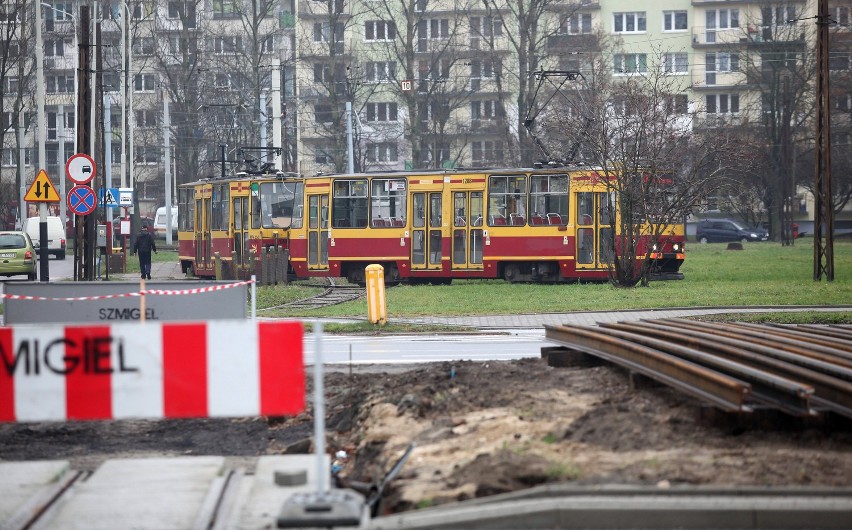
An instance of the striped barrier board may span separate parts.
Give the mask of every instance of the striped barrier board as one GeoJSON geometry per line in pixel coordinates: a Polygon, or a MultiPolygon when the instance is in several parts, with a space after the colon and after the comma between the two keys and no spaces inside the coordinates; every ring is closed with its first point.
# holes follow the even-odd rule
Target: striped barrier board
{"type": "Polygon", "coordinates": [[[303,328],[301,322],[260,322],[245,320],[219,320],[207,323],[125,323],[109,325],[28,325],[0,327],[0,422],[53,421],[138,418],[173,418],[295,415],[304,410],[303,328]]]}

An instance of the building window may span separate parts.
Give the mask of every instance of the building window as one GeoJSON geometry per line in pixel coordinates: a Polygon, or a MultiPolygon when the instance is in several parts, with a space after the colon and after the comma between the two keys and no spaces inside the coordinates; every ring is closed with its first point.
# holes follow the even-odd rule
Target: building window
{"type": "Polygon", "coordinates": [[[684,52],[682,53],[664,53],[662,59],[663,67],[663,71],[670,74],[675,73],[688,73],[688,54],[684,52]]]}
{"type": "MultiPolygon", "coordinates": [[[[318,22],[313,25],[313,41],[326,43],[331,42],[332,34],[332,26],[330,22],[318,22]]],[[[343,23],[334,23],[334,42],[343,42],[344,38],[344,32],[345,28],[343,23]]]]}
{"type": "Polygon", "coordinates": [[[587,13],[576,13],[562,18],[558,31],[562,34],[588,34],[592,32],[592,15],[587,13]]]}
{"type": "Polygon", "coordinates": [[[645,12],[626,12],[622,13],[614,13],[614,33],[637,33],[646,31],[646,16],[645,12]]]}
{"type": "Polygon", "coordinates": [[[485,16],[483,17],[469,17],[470,32],[472,37],[499,37],[503,34],[502,30],[503,26],[502,18],[496,17],[485,16]]]}
{"type": "Polygon", "coordinates": [[[140,20],[149,19],[153,14],[153,4],[148,1],[142,1],[140,2],[136,2],[132,4],[133,16],[131,17],[135,20],[140,20]]]}
{"type": "Polygon", "coordinates": [[[471,113],[471,123],[474,125],[483,120],[493,120],[499,116],[501,111],[500,112],[499,102],[492,100],[485,100],[483,101],[472,101],[470,109],[471,113]]]}
{"type": "Polygon", "coordinates": [[[45,81],[46,93],[50,94],[65,93],[74,93],[74,79],[73,75],[60,75],[58,76],[46,76],[45,81]]]}
{"type": "Polygon", "coordinates": [[[137,37],[133,39],[132,51],[134,55],[154,55],[154,37],[137,37]]]}
{"type": "Polygon", "coordinates": [[[138,110],[134,111],[136,119],[135,127],[144,128],[155,128],[158,124],[158,113],[152,110],[138,110]]]}
{"type": "Polygon", "coordinates": [[[647,54],[614,54],[614,73],[618,74],[647,73],[647,54]]]}
{"type": "Polygon", "coordinates": [[[449,19],[430,19],[428,20],[419,20],[417,28],[417,36],[419,40],[426,39],[445,39],[449,38],[449,19]]]}
{"type": "Polygon", "coordinates": [[[242,36],[227,36],[225,37],[217,37],[213,39],[213,52],[219,55],[234,54],[243,50],[242,36]]]}
{"type": "Polygon", "coordinates": [[[674,114],[683,115],[688,113],[688,96],[685,94],[667,94],[665,97],[664,102],[666,114],[674,114]]]}
{"type": "Polygon", "coordinates": [[[333,117],[332,106],[327,104],[318,104],[314,106],[315,123],[330,123],[333,121],[333,117]]]}
{"type": "Polygon", "coordinates": [[[739,94],[706,94],[706,105],[705,110],[707,114],[739,114],[739,94]]]}
{"type": "Polygon", "coordinates": [[[688,20],[687,11],[663,11],[663,31],[686,31],[688,28],[688,20]]]}
{"type": "Polygon", "coordinates": [[[472,59],[470,62],[471,78],[478,79],[493,78],[500,75],[502,72],[502,63],[499,57],[494,59],[472,59]]]}
{"type": "Polygon", "coordinates": [[[238,11],[236,5],[236,0],[212,0],[212,9],[214,18],[231,18],[238,15],[238,11]]]}
{"type": "Polygon", "coordinates": [[[158,163],[160,155],[160,150],[158,147],[150,146],[136,146],[134,152],[134,162],[139,165],[155,165],[158,163]]]}
{"type": "Polygon", "coordinates": [[[396,36],[396,28],[395,23],[391,21],[375,20],[365,21],[365,41],[371,42],[382,41],[392,41],[396,36]]]}
{"type": "Polygon", "coordinates": [[[65,47],[71,48],[67,44],[63,39],[53,39],[44,41],[44,57],[61,57],[65,55],[65,47]]]}
{"type": "Polygon", "coordinates": [[[829,68],[834,71],[847,70],[849,69],[850,61],[850,54],[845,52],[834,51],[830,51],[829,56],[829,68]]]}
{"type": "Polygon", "coordinates": [[[395,78],[396,74],[396,63],[393,61],[381,62],[367,62],[366,67],[366,82],[387,82],[395,78]]]}
{"type": "Polygon", "coordinates": [[[156,77],[152,74],[136,74],[134,77],[134,92],[153,92],[156,87],[156,77]]]}
{"type": "Polygon", "coordinates": [[[217,73],[214,78],[214,88],[219,89],[228,89],[231,87],[230,76],[226,73],[217,73]]]}
{"type": "Polygon", "coordinates": [[[170,1],[168,4],[168,18],[175,20],[185,20],[187,28],[192,28],[196,27],[196,7],[194,2],[176,1],[170,1]]]}
{"type": "Polygon", "coordinates": [[[398,110],[397,103],[390,102],[386,103],[382,102],[383,103],[366,103],[366,121],[371,122],[396,122],[398,118],[398,110]]]}
{"type": "Polygon", "coordinates": [[[840,26],[848,26],[850,23],[850,6],[839,6],[837,7],[830,8],[830,12],[833,16],[833,20],[840,26]]]}
{"type": "Polygon", "coordinates": [[[739,71],[739,53],[717,52],[708,52],[705,56],[706,72],[735,72],[739,71]]]}
{"type": "Polygon", "coordinates": [[[365,155],[368,162],[381,163],[397,162],[398,158],[397,144],[390,142],[382,142],[380,143],[368,143],[366,147],[366,151],[365,155]]]}
{"type": "Polygon", "coordinates": [[[739,27],[739,9],[720,9],[718,10],[709,10],[705,12],[705,17],[706,27],[708,30],[719,29],[731,29],[739,27]]]}

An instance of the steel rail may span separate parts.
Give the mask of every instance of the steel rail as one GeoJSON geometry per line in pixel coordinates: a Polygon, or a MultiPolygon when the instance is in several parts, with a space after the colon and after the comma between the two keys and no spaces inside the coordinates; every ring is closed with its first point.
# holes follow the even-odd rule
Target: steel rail
{"type": "MultiPolygon", "coordinates": [[[[815,392],[810,401],[816,403],[817,397],[823,408],[829,408],[845,416],[852,407],[852,383],[823,372],[820,368],[840,368],[833,365],[818,362],[808,358],[800,358],[789,352],[773,351],[765,346],[753,344],[686,328],[676,328],[679,335],[678,342],[741,362],[762,370],[770,371],[784,377],[804,383],[813,387],[815,392]],[[827,407],[826,403],[835,405],[827,407]]],[[[642,333],[668,337],[672,328],[655,321],[642,321],[622,324],[625,329],[633,329],[642,333]]]]}
{"type": "Polygon", "coordinates": [[[822,347],[827,354],[831,355],[835,355],[852,366],[852,341],[845,341],[824,336],[807,333],[784,327],[772,326],[750,323],[735,322],[726,324],[728,328],[744,330],[751,332],[752,336],[761,336],[764,334],[785,339],[785,343],[799,344],[804,341],[811,345],[822,347]]]}
{"type": "Polygon", "coordinates": [[[738,344],[748,343],[751,349],[772,356],[785,359],[794,364],[810,367],[848,381],[852,381],[852,369],[837,363],[835,357],[830,355],[815,353],[806,348],[796,347],[788,345],[776,346],[771,340],[748,336],[726,331],[718,327],[708,326],[702,322],[677,319],[662,319],[655,321],[660,324],[708,334],[720,341],[734,341],[738,344]]]}
{"type": "Polygon", "coordinates": [[[793,327],[798,330],[810,333],[819,334],[825,336],[831,336],[840,339],[852,341],[852,329],[848,329],[836,326],[829,327],[825,325],[805,324],[794,325],[793,327]]]}
{"type": "Polygon", "coordinates": [[[746,404],[746,398],[752,391],[748,383],[648,347],[632,343],[630,341],[606,335],[595,329],[570,326],[553,326],[545,325],[545,336],[552,341],[602,358],[682,391],[730,412],[744,412],[752,410],[746,404]]]}
{"type": "Polygon", "coordinates": [[[646,335],[640,332],[629,331],[630,327],[617,323],[607,323],[600,326],[606,333],[669,353],[715,370],[735,378],[743,380],[752,385],[752,392],[750,397],[762,403],[784,411],[791,415],[808,416],[813,414],[810,404],[810,397],[814,392],[813,386],[758,369],[743,363],[673,342],[677,338],[662,332],[659,338],[646,335]]]}

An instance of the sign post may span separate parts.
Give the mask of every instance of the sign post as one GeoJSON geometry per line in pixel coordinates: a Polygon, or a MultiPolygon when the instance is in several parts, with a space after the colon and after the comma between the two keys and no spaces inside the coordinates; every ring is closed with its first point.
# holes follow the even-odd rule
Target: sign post
{"type": "Polygon", "coordinates": [[[84,279],[94,280],[93,269],[94,255],[90,252],[88,236],[85,229],[82,238],[78,226],[78,216],[91,214],[97,204],[97,199],[93,191],[90,199],[84,188],[92,189],[87,185],[96,177],[97,169],[92,157],[84,153],[78,153],[71,156],[65,164],[66,176],[76,184],[69,193],[66,199],[70,208],[73,194],[73,200],[80,211],[86,211],[86,213],[80,213],[72,208],[75,214],[75,250],[74,254],[75,260],[75,280],[80,278],[77,274],[80,256],[79,248],[83,249],[84,279]],[[91,202],[95,203],[89,210],[91,202]]]}
{"type": "Polygon", "coordinates": [[[60,198],[48,176],[45,170],[41,169],[36,178],[30,186],[24,197],[25,201],[41,203],[39,205],[39,216],[40,220],[39,233],[39,278],[41,282],[49,282],[49,277],[47,221],[47,202],[59,202],[60,198]]]}

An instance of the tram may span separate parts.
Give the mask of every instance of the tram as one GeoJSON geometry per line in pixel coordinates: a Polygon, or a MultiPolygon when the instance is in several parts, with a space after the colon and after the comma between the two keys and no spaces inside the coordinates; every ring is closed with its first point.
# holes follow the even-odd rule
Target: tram
{"type": "MultiPolygon", "coordinates": [[[[207,179],[179,186],[179,252],[182,269],[201,277],[215,277],[214,258],[245,261],[253,250],[255,254],[276,246],[289,252],[289,275],[295,278],[323,276],[347,278],[351,282],[363,283],[366,265],[382,264],[386,281],[446,283],[463,278],[500,278],[513,282],[548,282],[607,279],[607,242],[619,225],[608,207],[606,182],[594,169],[570,168],[525,169],[497,168],[489,169],[458,169],[304,176],[280,173],[239,173],[228,177],[207,179]]],[[[668,226],[651,253],[646,242],[639,242],[639,259],[654,259],[652,270],[663,278],[677,278],[685,254],[683,225],[668,226]]]]}

